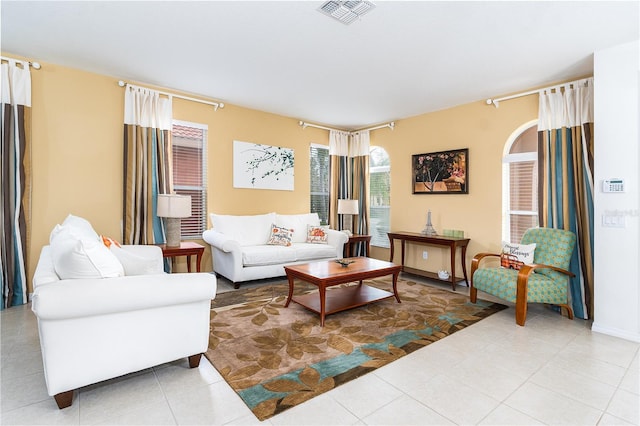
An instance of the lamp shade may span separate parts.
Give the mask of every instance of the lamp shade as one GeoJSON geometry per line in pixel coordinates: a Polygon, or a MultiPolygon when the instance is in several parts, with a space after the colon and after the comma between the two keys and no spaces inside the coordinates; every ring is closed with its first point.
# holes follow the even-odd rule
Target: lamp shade
{"type": "Polygon", "coordinates": [[[157,217],[178,218],[185,218],[191,216],[191,196],[187,196],[174,194],[159,194],[157,200],[157,217]]]}
{"type": "Polygon", "coordinates": [[[358,207],[358,200],[344,199],[338,199],[338,214],[344,214],[357,215],[359,214],[358,207]]]}

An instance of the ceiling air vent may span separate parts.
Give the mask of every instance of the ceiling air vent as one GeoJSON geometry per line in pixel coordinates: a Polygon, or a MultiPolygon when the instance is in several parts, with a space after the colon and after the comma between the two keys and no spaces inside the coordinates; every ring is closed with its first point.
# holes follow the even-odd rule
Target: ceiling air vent
{"type": "Polygon", "coordinates": [[[371,1],[345,1],[331,0],[324,3],[318,10],[324,14],[333,18],[347,25],[351,24],[361,16],[373,9],[375,6],[371,1]]]}

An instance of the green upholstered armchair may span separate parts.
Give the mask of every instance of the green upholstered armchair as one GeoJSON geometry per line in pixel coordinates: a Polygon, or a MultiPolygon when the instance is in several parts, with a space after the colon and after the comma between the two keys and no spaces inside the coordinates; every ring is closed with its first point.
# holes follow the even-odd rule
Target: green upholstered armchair
{"type": "Polygon", "coordinates": [[[568,302],[568,278],[574,276],[568,269],[575,245],[576,235],[572,232],[559,229],[545,228],[530,228],[522,237],[521,244],[536,244],[534,255],[534,264],[524,265],[518,270],[499,267],[492,267],[480,268],[481,260],[489,256],[500,257],[500,254],[486,253],[480,253],[473,257],[471,269],[470,300],[475,304],[477,297],[477,291],[480,290],[516,304],[516,324],[524,326],[526,319],[527,303],[544,303],[556,305],[567,309],[569,319],[573,319],[573,312],[568,302]]]}

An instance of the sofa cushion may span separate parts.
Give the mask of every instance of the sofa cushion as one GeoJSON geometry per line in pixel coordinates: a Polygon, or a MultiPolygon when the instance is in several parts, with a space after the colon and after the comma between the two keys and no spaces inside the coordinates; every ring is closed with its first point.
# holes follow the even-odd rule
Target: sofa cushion
{"type": "Polygon", "coordinates": [[[291,238],[293,233],[293,229],[286,228],[277,226],[274,223],[271,227],[271,231],[270,236],[267,242],[268,245],[272,245],[291,246],[291,238]]]}
{"type": "Polygon", "coordinates": [[[300,214],[286,215],[276,214],[275,224],[278,226],[293,229],[292,243],[304,243],[307,239],[307,226],[309,225],[320,226],[320,220],[317,213],[308,213],[304,214],[300,214]]]}
{"type": "Polygon", "coordinates": [[[162,250],[156,246],[141,246],[146,250],[137,250],[138,246],[126,246],[126,248],[112,244],[109,249],[123,266],[125,276],[144,275],[149,275],[153,274],[164,273],[162,266],[162,250]],[[151,250],[152,247],[158,250],[151,250]]]}
{"type": "Polygon", "coordinates": [[[268,214],[258,215],[249,215],[245,216],[237,215],[226,215],[210,214],[213,229],[238,241],[241,246],[264,245],[269,238],[272,224],[276,222],[276,214],[273,212],[268,214]]]}
{"type": "Polygon", "coordinates": [[[336,258],[336,248],[332,246],[323,244],[303,243],[296,243],[290,247],[295,251],[295,261],[307,261],[326,258],[336,258]]]}
{"type": "Polygon", "coordinates": [[[242,256],[243,266],[258,266],[278,264],[296,261],[296,252],[293,248],[293,246],[265,245],[256,245],[254,246],[247,246],[242,248],[242,256]]]}

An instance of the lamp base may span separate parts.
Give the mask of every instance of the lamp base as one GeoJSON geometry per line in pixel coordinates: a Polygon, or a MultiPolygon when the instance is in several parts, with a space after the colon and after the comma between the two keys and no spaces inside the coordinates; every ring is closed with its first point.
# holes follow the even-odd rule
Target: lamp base
{"type": "Polygon", "coordinates": [[[166,247],[179,247],[181,242],[181,218],[164,218],[166,230],[166,247]]]}

